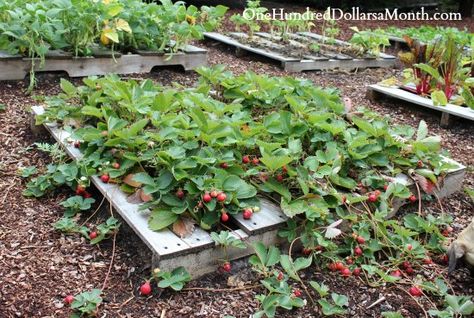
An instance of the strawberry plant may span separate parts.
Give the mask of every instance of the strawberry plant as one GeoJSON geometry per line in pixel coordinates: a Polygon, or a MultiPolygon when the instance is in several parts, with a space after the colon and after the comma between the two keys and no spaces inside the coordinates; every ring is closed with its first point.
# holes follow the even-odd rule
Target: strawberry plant
{"type": "Polygon", "coordinates": [[[158,282],[158,287],[163,288],[170,288],[176,291],[180,291],[184,286],[188,282],[192,279],[190,275],[183,267],[178,267],[170,272],[162,271],[156,268],[153,273],[153,278],[158,282]]]}
{"type": "Polygon", "coordinates": [[[334,213],[344,215],[347,207],[367,199],[366,186],[379,195],[369,204],[381,214],[388,214],[391,210],[394,198],[407,198],[411,195],[403,185],[391,181],[384,194],[380,191],[391,177],[401,172],[420,174],[436,185],[438,175],[452,166],[441,158],[439,150],[439,138],[427,136],[426,124],[422,123],[414,140],[415,131],[404,127],[390,126],[388,120],[362,108],[357,116],[346,117],[343,106],[337,94],[332,90],[316,88],[306,81],[287,78],[271,78],[250,73],[234,76],[227,72],[216,72],[211,69],[202,69],[200,84],[197,88],[184,90],[157,87],[150,82],[121,81],[116,76],[84,79],[85,86],[77,88],[63,80],[64,93],[47,100],[48,106],[44,114],[38,117],[38,122],[57,121],[64,126],[73,121],[74,127],[71,142],[79,141],[79,148],[85,155],[77,164],[79,168],[70,168],[68,164],[51,169],[52,175],[57,170],[68,173],[60,179],[42,175],[37,178],[51,180],[38,196],[57,185],[65,183],[73,187],[79,176],[97,174],[109,182],[118,183],[123,191],[135,196],[143,203],[141,209],[151,209],[149,224],[152,229],[159,230],[177,222],[183,217],[191,217],[205,230],[221,221],[222,210],[227,216],[245,212],[247,219],[258,209],[257,193],[274,197],[281,202],[282,209],[290,217],[303,216],[310,222],[332,220],[334,213]],[[419,160],[430,163],[418,169],[419,160]],[[156,134],[157,129],[165,133],[156,134]]]}
{"type": "Polygon", "coordinates": [[[81,293],[75,296],[71,304],[71,307],[74,311],[72,317],[84,317],[96,316],[98,306],[102,303],[102,296],[101,298],[102,291],[99,289],[93,289],[90,291],[81,293]]]}
{"type": "Polygon", "coordinates": [[[359,54],[363,54],[364,52],[368,52],[376,56],[380,55],[380,48],[385,49],[385,47],[390,46],[390,44],[388,36],[382,32],[366,30],[360,30],[356,27],[350,27],[354,32],[353,36],[349,41],[356,50],[359,51],[359,54]]]}

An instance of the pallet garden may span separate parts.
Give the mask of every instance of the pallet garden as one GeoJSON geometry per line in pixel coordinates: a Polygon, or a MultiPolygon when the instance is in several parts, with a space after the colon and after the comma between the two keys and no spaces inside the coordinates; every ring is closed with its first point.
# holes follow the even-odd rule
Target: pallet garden
{"type": "MultiPolygon", "coordinates": [[[[183,237],[169,229],[158,231],[152,231],[148,226],[147,217],[144,213],[140,212],[138,203],[130,203],[127,199],[127,195],[116,185],[102,182],[99,177],[94,176],[91,181],[107,199],[113,207],[150,249],[153,255],[152,267],[170,271],[182,265],[195,278],[214,271],[221,259],[235,260],[255,253],[252,248],[240,249],[229,249],[226,256],[223,249],[215,244],[209,233],[199,228],[194,229],[190,235],[183,237]]],[[[239,228],[229,233],[236,239],[245,241],[251,245],[258,242],[262,242],[266,245],[279,245],[282,241],[276,233],[285,225],[288,218],[281,210],[278,205],[262,198],[260,202],[261,210],[248,220],[244,219],[242,215],[230,216],[230,222],[239,228]]],[[[440,188],[435,190],[436,196],[441,199],[446,197],[460,190],[465,171],[465,167],[451,160],[455,167],[448,171],[442,182],[440,188]]],[[[72,159],[76,160],[83,156],[79,150],[69,141],[71,134],[57,127],[57,125],[44,123],[44,127],[65,150],[72,159]]],[[[413,180],[406,175],[400,174],[395,177],[394,181],[404,185],[413,191],[416,190],[413,180]]],[[[393,209],[388,218],[394,217],[399,208],[407,203],[407,200],[397,200],[393,205],[393,209]]],[[[44,108],[40,106],[33,106],[32,110],[34,115],[38,116],[44,114],[44,108]]]]}
{"type": "Polygon", "coordinates": [[[474,109],[451,104],[442,105],[444,106],[435,105],[432,99],[420,96],[412,92],[396,87],[389,87],[376,84],[368,86],[368,98],[374,101],[381,100],[385,97],[393,98],[394,99],[437,111],[442,112],[441,119],[441,127],[449,127],[453,123],[452,116],[466,119],[474,122],[474,109]]]}
{"type": "MultiPolygon", "coordinates": [[[[253,37],[253,41],[248,41],[248,37],[245,33],[233,32],[226,35],[214,32],[206,32],[204,37],[232,46],[236,48],[236,54],[240,55],[245,52],[251,52],[268,58],[280,62],[283,69],[289,72],[296,72],[316,70],[330,70],[334,69],[349,70],[380,67],[393,67],[396,61],[395,57],[387,54],[381,53],[378,57],[369,55],[361,57],[340,52],[338,52],[343,49],[336,48],[316,53],[310,51],[302,52],[310,43],[314,45],[322,44],[324,37],[315,33],[305,32],[294,34],[287,34],[290,39],[290,46],[281,42],[281,38],[264,32],[257,32],[253,37]]],[[[338,40],[334,40],[335,44],[341,47],[349,47],[349,43],[338,40]]]]}
{"type": "Polygon", "coordinates": [[[72,77],[111,74],[148,73],[156,66],[181,65],[186,70],[191,70],[199,66],[206,65],[207,55],[205,50],[189,45],[190,40],[201,39],[204,31],[211,31],[218,26],[227,9],[223,6],[211,7],[202,7],[202,11],[193,6],[186,7],[182,2],[163,1],[159,4],[147,3],[137,0],[102,1],[96,2],[84,1],[79,4],[73,4],[67,1],[42,1],[32,4],[22,0],[0,2],[0,10],[5,13],[0,16],[0,80],[21,80],[30,73],[30,90],[35,84],[34,72],[65,72],[72,77]],[[160,21],[158,26],[155,21],[160,21]]]}
{"type": "Polygon", "coordinates": [[[70,77],[83,77],[95,75],[104,75],[112,73],[119,74],[146,73],[152,72],[152,68],[166,66],[182,66],[185,71],[193,70],[198,67],[207,65],[207,51],[191,45],[188,45],[180,51],[175,53],[166,53],[139,51],[135,53],[123,54],[110,51],[104,51],[96,55],[84,57],[75,57],[71,54],[60,51],[50,52],[46,55],[43,64],[38,57],[34,61],[30,58],[14,55],[4,52],[0,52],[0,80],[22,80],[32,72],[36,73],[43,72],[65,72],[70,77]]]}
{"type": "MultiPolygon", "coordinates": [[[[466,317],[474,314],[471,278],[465,269],[471,269],[474,196],[471,150],[474,139],[470,123],[474,118],[474,71],[472,35],[457,20],[448,23],[460,29],[440,28],[360,30],[334,19],[330,9],[318,12],[292,4],[279,11],[257,0],[247,0],[245,10],[233,9],[231,15],[223,5],[195,7],[181,1],[103,0],[0,0],[0,207],[0,317],[68,316],[72,318],[109,317],[323,317],[466,317]],[[456,128],[430,130],[421,112],[393,110],[385,97],[442,112],[441,126],[447,126],[454,116],[464,118],[456,128]],[[282,64],[264,67],[238,58],[220,43],[233,47],[237,56],[252,53],[282,64]],[[398,51],[397,58],[384,53],[394,36],[402,36],[409,51],[398,51]],[[82,80],[50,79],[37,86],[35,73],[52,71],[82,80]],[[180,65],[193,73],[178,74],[173,70],[140,76],[164,65],[180,65]],[[27,92],[24,83],[2,82],[9,80],[21,81],[30,74],[27,92]],[[364,97],[377,103],[365,107],[364,97]]],[[[387,23],[357,21],[357,26],[386,27],[387,23]]]]}

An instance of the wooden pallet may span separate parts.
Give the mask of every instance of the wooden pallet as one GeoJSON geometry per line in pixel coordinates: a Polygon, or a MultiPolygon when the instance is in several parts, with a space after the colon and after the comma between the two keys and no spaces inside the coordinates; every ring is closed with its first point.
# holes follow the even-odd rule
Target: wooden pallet
{"type": "MultiPolygon", "coordinates": [[[[203,33],[207,38],[221,42],[236,48],[236,54],[241,55],[243,51],[247,52],[251,52],[280,62],[285,71],[296,72],[315,70],[343,69],[348,70],[362,68],[387,67],[395,66],[396,61],[396,57],[382,53],[378,58],[371,57],[363,58],[353,58],[340,53],[335,53],[331,55],[308,55],[301,58],[287,56],[276,51],[284,46],[275,42],[275,36],[268,33],[260,32],[255,35],[261,43],[267,47],[266,49],[239,42],[236,38],[249,39],[245,33],[235,32],[231,32],[229,36],[214,32],[203,33]]],[[[320,41],[324,38],[318,34],[307,32],[303,32],[296,34],[291,34],[290,37],[297,41],[304,38],[307,41],[320,41]]],[[[335,40],[335,43],[339,45],[350,45],[346,42],[335,40]]]]}
{"type": "Polygon", "coordinates": [[[438,111],[442,112],[441,121],[441,127],[448,127],[451,123],[451,115],[464,118],[469,120],[474,121],[474,109],[466,107],[450,104],[443,106],[435,106],[430,98],[423,97],[397,87],[388,87],[376,84],[372,85],[369,85],[367,94],[370,99],[375,101],[384,97],[389,97],[404,101],[438,111]]]}
{"type": "MultiPolygon", "coordinates": [[[[445,198],[449,196],[458,191],[462,191],[463,185],[462,187],[463,182],[466,172],[466,167],[463,165],[449,158],[445,158],[445,161],[458,166],[446,172],[446,174],[442,180],[439,185],[439,189],[434,189],[434,195],[440,199],[445,198]]],[[[417,194],[417,188],[414,182],[410,177],[405,174],[401,173],[395,177],[396,182],[404,185],[408,187],[412,193],[417,194]]],[[[409,203],[408,200],[398,198],[393,201],[393,208],[392,212],[388,216],[389,219],[395,216],[401,207],[409,203]]]]}
{"type": "MultiPolygon", "coordinates": [[[[143,73],[151,72],[154,67],[159,66],[164,66],[181,65],[185,71],[192,70],[200,66],[207,65],[207,51],[194,46],[188,45],[183,52],[179,52],[172,54],[163,54],[155,52],[145,51],[140,51],[135,54],[125,54],[115,53],[112,55],[110,51],[102,52],[99,51],[91,57],[74,57],[70,54],[62,51],[54,51],[49,53],[46,57],[44,65],[40,66],[40,61],[37,57],[33,60],[35,65],[34,70],[36,73],[41,72],[65,72],[71,77],[84,77],[94,75],[104,75],[112,73],[120,74],[143,73]]],[[[0,80],[23,80],[28,73],[29,75],[32,65],[33,59],[22,57],[18,55],[11,55],[4,52],[0,52],[0,80]]]]}
{"type": "MultiPolygon", "coordinates": [[[[208,232],[197,227],[189,237],[181,238],[168,229],[157,232],[148,228],[148,218],[146,213],[139,211],[139,205],[127,202],[127,194],[121,191],[118,185],[102,183],[98,177],[94,175],[92,182],[108,200],[113,207],[148,247],[151,251],[153,256],[152,261],[153,268],[159,267],[164,270],[171,270],[182,265],[195,278],[214,271],[225,257],[222,248],[216,247],[208,232]]],[[[230,233],[235,237],[244,240],[249,243],[262,242],[267,245],[277,245],[281,242],[277,234],[278,228],[286,223],[287,218],[278,206],[265,199],[261,199],[261,210],[253,215],[251,220],[244,220],[241,214],[231,217],[231,222],[239,228],[230,233]]],[[[71,158],[78,159],[82,157],[81,152],[71,144],[67,142],[70,134],[53,124],[43,125],[52,135],[58,143],[62,145],[71,158]]],[[[243,249],[227,248],[229,260],[233,260],[250,255],[254,253],[252,248],[243,249]]],[[[43,114],[44,109],[40,106],[35,106],[31,108],[35,115],[43,114]]]]}

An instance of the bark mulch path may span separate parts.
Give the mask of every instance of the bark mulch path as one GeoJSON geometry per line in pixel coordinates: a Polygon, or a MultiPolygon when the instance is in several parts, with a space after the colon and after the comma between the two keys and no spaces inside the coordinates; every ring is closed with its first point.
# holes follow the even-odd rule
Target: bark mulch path
{"type": "MultiPolygon", "coordinates": [[[[34,99],[25,93],[26,82],[2,82],[0,86],[0,103],[7,106],[6,111],[0,113],[0,317],[67,317],[71,312],[62,302],[64,296],[95,288],[100,288],[105,278],[112,254],[112,241],[108,240],[99,246],[92,246],[78,236],[65,236],[53,230],[52,224],[63,215],[59,202],[72,193],[64,188],[38,200],[24,198],[21,194],[26,182],[16,175],[19,168],[34,165],[42,169],[50,162],[47,156],[29,147],[35,142],[52,142],[51,138],[33,136],[30,127],[29,107],[35,103],[34,99]]],[[[154,290],[154,297],[146,298],[138,296],[137,288],[148,275],[151,257],[145,246],[123,226],[117,237],[116,256],[104,296],[104,303],[100,308],[99,317],[219,317],[227,315],[247,317],[257,310],[258,305],[254,296],[264,291],[259,289],[228,292],[212,292],[204,290],[185,291],[178,293],[154,290]]],[[[455,159],[469,167],[474,165],[474,128],[471,123],[458,120],[451,129],[439,127],[439,113],[430,112],[391,101],[372,103],[365,98],[366,86],[399,73],[399,69],[372,69],[355,73],[335,72],[307,72],[294,75],[312,80],[317,85],[338,87],[343,95],[352,98],[354,105],[366,105],[392,118],[394,122],[416,126],[423,118],[428,124],[431,132],[443,137],[443,145],[455,159]]],[[[326,270],[314,269],[305,272],[304,280],[315,279],[329,285],[332,291],[348,295],[350,300],[349,317],[379,317],[382,311],[400,310],[405,317],[419,317],[424,314],[415,301],[403,291],[390,285],[380,288],[370,288],[355,278],[344,279],[326,270]],[[386,296],[385,301],[369,310],[365,308],[382,296],[386,296]]],[[[251,56],[236,59],[231,49],[213,42],[205,42],[198,44],[209,50],[209,65],[224,64],[231,70],[238,73],[248,70],[267,75],[289,75],[275,65],[251,56]]],[[[453,216],[456,234],[474,217],[474,205],[464,193],[458,193],[443,202],[445,210],[453,216]]],[[[150,75],[136,75],[169,85],[172,81],[191,86],[197,79],[196,73],[183,73],[170,68],[150,75]]],[[[189,283],[186,287],[223,288],[230,287],[229,275],[216,272],[189,283]]],[[[467,295],[474,295],[474,280],[463,270],[456,273],[450,281],[455,291],[467,295]]],[[[59,92],[59,76],[39,75],[39,85],[33,95],[50,95],[59,92]]],[[[278,317],[316,317],[321,315],[316,306],[309,306],[293,312],[279,312],[278,317]]],[[[234,275],[242,281],[255,281],[257,277],[246,267],[246,261],[239,261],[234,266],[234,275]]],[[[469,168],[463,185],[474,187],[474,171],[469,168]]],[[[472,29],[472,19],[448,24],[472,29]]],[[[107,206],[90,224],[98,223],[107,216],[107,206]]],[[[342,23],[343,37],[347,34],[349,23],[342,23]]],[[[365,25],[371,27],[382,25],[376,22],[365,25]]],[[[102,199],[98,193],[93,193],[98,202],[102,199]]],[[[427,300],[421,300],[422,305],[429,308],[427,300]]],[[[414,25],[428,24],[411,22],[405,24],[414,25]]],[[[426,209],[436,211],[434,204],[426,209]]]]}

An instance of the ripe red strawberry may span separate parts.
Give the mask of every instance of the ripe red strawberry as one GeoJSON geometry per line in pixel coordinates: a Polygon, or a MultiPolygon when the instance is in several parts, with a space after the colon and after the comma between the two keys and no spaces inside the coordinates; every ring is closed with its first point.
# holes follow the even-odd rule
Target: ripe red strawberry
{"type": "Polygon", "coordinates": [[[252,209],[248,208],[244,210],[243,213],[243,218],[246,220],[252,219],[251,218],[253,214],[253,213],[252,209]]]}
{"type": "Polygon", "coordinates": [[[388,186],[386,183],[383,187],[384,191],[387,191],[388,187],[388,186]]]}
{"type": "Polygon", "coordinates": [[[246,155],[242,157],[242,163],[247,164],[250,162],[250,159],[248,155],[246,155]]]}
{"type": "Polygon", "coordinates": [[[144,296],[147,296],[151,294],[152,290],[151,286],[149,281],[146,281],[145,283],[140,286],[140,294],[144,296]]]}
{"type": "Polygon", "coordinates": [[[412,267],[410,266],[411,267],[407,267],[405,270],[405,272],[409,275],[413,275],[414,273],[414,271],[412,267]]]}
{"type": "Polygon", "coordinates": [[[335,265],[336,270],[339,270],[340,271],[344,269],[345,267],[342,262],[336,262],[335,265]]]}
{"type": "Polygon", "coordinates": [[[230,272],[232,268],[230,263],[229,262],[225,262],[222,267],[223,271],[228,272],[230,272]]]}
{"type": "Polygon", "coordinates": [[[368,198],[368,201],[373,203],[377,201],[377,196],[373,193],[371,193],[368,198]]]}
{"type": "Polygon", "coordinates": [[[295,289],[293,292],[294,296],[296,297],[300,297],[302,294],[300,290],[299,289],[295,289]]]}
{"type": "Polygon", "coordinates": [[[76,148],[80,148],[81,142],[79,141],[75,141],[73,144],[74,147],[76,148]]]}
{"type": "Polygon", "coordinates": [[[82,198],[91,198],[92,196],[89,192],[85,191],[82,196],[84,197],[82,198]]]}
{"type": "Polygon", "coordinates": [[[229,216],[228,214],[224,212],[224,213],[221,214],[221,221],[223,222],[227,222],[229,220],[229,216]]]}
{"type": "Polygon", "coordinates": [[[433,263],[432,259],[429,257],[425,257],[427,258],[423,259],[423,263],[427,265],[429,265],[433,263]]]}
{"type": "Polygon", "coordinates": [[[212,190],[210,194],[212,198],[216,198],[217,197],[219,193],[215,190],[212,190]]]}
{"type": "Polygon", "coordinates": [[[280,271],[277,277],[277,280],[280,281],[284,279],[284,274],[281,272],[280,271]]]}
{"type": "Polygon", "coordinates": [[[356,239],[359,244],[364,244],[365,243],[365,239],[361,236],[358,236],[357,239],[356,239]]]}
{"type": "Polygon", "coordinates": [[[408,267],[412,267],[411,266],[410,262],[406,261],[405,260],[402,264],[402,267],[405,269],[410,268],[408,267]]]}
{"type": "Polygon", "coordinates": [[[224,162],[220,164],[220,167],[224,169],[227,169],[228,167],[228,163],[224,162]]]}
{"type": "Polygon", "coordinates": [[[409,292],[412,296],[417,297],[423,296],[421,295],[423,294],[421,289],[417,286],[412,286],[409,290],[409,292]]]}
{"type": "Polygon", "coordinates": [[[67,295],[64,299],[64,303],[69,304],[71,304],[74,300],[74,296],[70,295],[67,295]]]}
{"type": "Polygon", "coordinates": [[[356,268],[354,269],[352,274],[355,276],[359,276],[361,272],[361,269],[360,268],[356,268]]]}
{"type": "Polygon", "coordinates": [[[349,265],[352,265],[353,263],[353,259],[351,257],[347,257],[346,259],[346,263],[349,265]]]}
{"type": "Polygon", "coordinates": [[[442,235],[446,237],[448,237],[450,234],[446,229],[442,231],[442,235]]]}
{"type": "Polygon", "coordinates": [[[81,185],[78,185],[75,192],[78,195],[83,195],[85,192],[85,187],[81,185]]]}
{"type": "Polygon", "coordinates": [[[341,270],[341,274],[342,276],[347,277],[351,276],[351,272],[349,268],[343,268],[345,269],[341,270]]]}
{"type": "Polygon", "coordinates": [[[391,276],[397,277],[401,277],[401,271],[399,270],[394,270],[391,274],[391,276]]]}
{"type": "Polygon", "coordinates": [[[276,176],[276,180],[279,182],[283,182],[284,178],[283,175],[279,174],[276,176]]]}
{"type": "Polygon", "coordinates": [[[303,248],[302,253],[305,255],[310,255],[312,251],[310,248],[303,248]]]}
{"type": "Polygon", "coordinates": [[[256,157],[252,159],[253,166],[254,165],[258,165],[260,162],[258,158],[256,157]]]}
{"type": "Polygon", "coordinates": [[[120,167],[120,163],[116,162],[115,161],[112,165],[113,168],[115,169],[119,169],[120,167]]]}
{"type": "Polygon", "coordinates": [[[225,193],[223,192],[222,192],[218,194],[217,199],[218,202],[223,202],[225,201],[227,197],[225,193]]]}
{"type": "Polygon", "coordinates": [[[109,175],[108,174],[104,174],[100,176],[101,181],[104,183],[108,183],[110,179],[109,175]]]}
{"type": "Polygon", "coordinates": [[[180,199],[182,200],[185,196],[185,194],[183,190],[182,189],[178,189],[176,192],[176,196],[180,199]]]}
{"type": "Polygon", "coordinates": [[[329,263],[328,266],[329,269],[333,272],[337,271],[336,263],[329,263]]]}
{"type": "Polygon", "coordinates": [[[411,251],[413,247],[412,244],[407,244],[406,247],[407,250],[410,251],[411,251]]]}
{"type": "Polygon", "coordinates": [[[95,239],[98,235],[96,231],[92,231],[91,233],[90,231],[89,237],[91,240],[95,239]]]}
{"type": "Polygon", "coordinates": [[[441,261],[446,264],[449,262],[449,258],[447,254],[444,254],[443,256],[442,254],[441,261]]]}
{"type": "Polygon", "coordinates": [[[207,203],[211,202],[212,198],[209,193],[206,192],[202,197],[203,201],[206,203],[207,203]]]}
{"type": "Polygon", "coordinates": [[[354,254],[358,256],[361,256],[363,254],[363,250],[358,246],[354,248],[354,254]]]}
{"type": "Polygon", "coordinates": [[[412,194],[411,196],[410,194],[409,201],[412,203],[414,203],[418,200],[416,196],[412,194]]]}

